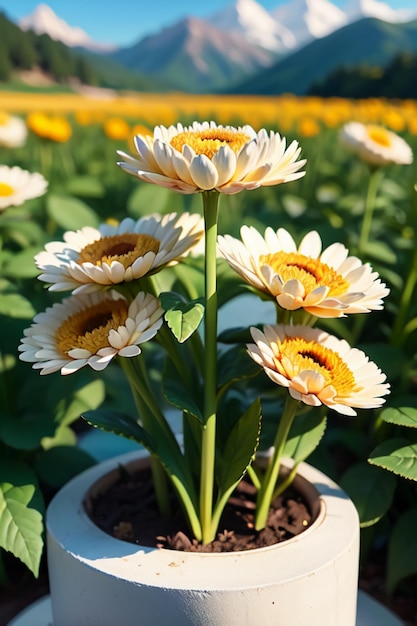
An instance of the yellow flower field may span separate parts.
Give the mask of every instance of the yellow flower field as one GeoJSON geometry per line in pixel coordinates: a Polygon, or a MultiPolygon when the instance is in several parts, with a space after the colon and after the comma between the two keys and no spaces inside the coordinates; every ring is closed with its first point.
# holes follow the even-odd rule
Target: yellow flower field
{"type": "Polygon", "coordinates": [[[270,96],[197,95],[178,93],[134,93],[120,94],[107,90],[94,90],[91,95],[71,94],[32,94],[4,92],[0,96],[0,110],[21,115],[37,112],[46,114],[75,115],[78,123],[85,125],[104,122],[107,118],[116,116],[125,119],[133,125],[138,123],[152,127],[157,124],[169,125],[179,120],[187,122],[193,119],[214,119],[220,124],[248,122],[255,127],[267,126],[278,127],[282,132],[295,131],[302,136],[314,136],[324,127],[335,128],[352,119],[365,123],[370,122],[382,124],[396,132],[408,131],[417,135],[417,102],[412,100],[398,101],[378,99],[348,100],[339,98],[297,97],[292,95],[270,96]]]}

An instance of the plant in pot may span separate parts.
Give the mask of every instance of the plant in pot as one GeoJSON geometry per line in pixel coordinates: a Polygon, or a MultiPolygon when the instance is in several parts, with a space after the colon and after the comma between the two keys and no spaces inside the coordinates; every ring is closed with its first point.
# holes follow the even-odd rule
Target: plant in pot
{"type": "MultiPolygon", "coordinates": [[[[324,249],[318,232],[307,233],[298,246],[287,230],[267,228],[264,234],[243,225],[240,239],[218,234],[219,196],[289,182],[303,176],[300,148],[295,140],[288,146],[278,133],[196,122],[191,126],[156,127],[153,134],[136,136],[136,157],[121,153],[120,167],[141,180],[184,194],[202,194],[203,214],[153,214],[139,219],[66,233],[63,242],[52,242],[35,258],[42,279],[55,291],[72,290],[73,294],[35,317],[19,346],[20,358],[45,374],[57,372],[68,375],[87,365],[99,372],[116,360],[128,379],[137,410],[135,417],[111,409],[84,413],[90,424],[135,440],[148,451],[112,460],[85,473],[62,489],[48,509],[48,551],[54,624],[133,624],[139,613],[142,624],[255,624],[304,624],[355,625],[359,526],[356,511],[346,495],[327,476],[303,463],[325,432],[326,408],[347,416],[357,415],[355,409],[380,408],[389,389],[382,371],[360,350],[314,326],[319,318],[336,318],[380,309],[388,290],[368,264],[363,264],[339,242],[324,249]],[[133,523],[120,518],[114,524],[117,537],[109,537],[88,516],[102,492],[144,465],[149,466],[160,520],[165,523],[151,545],[133,536],[133,523]],[[264,300],[276,303],[276,324],[233,330],[218,335],[218,295],[226,300],[237,292],[231,274],[259,296],[260,318],[264,300]],[[284,522],[275,523],[279,533],[269,540],[283,491],[291,485],[304,496],[305,510],[300,524],[304,532],[280,543],[284,522]],[[166,414],[166,401],[182,414],[181,439],[166,414]],[[237,502],[240,530],[229,526],[233,500],[237,502]],[[174,530],[169,524],[180,510],[184,522],[174,530]],[[223,289],[220,271],[229,276],[223,289]],[[188,264],[190,272],[174,273],[188,264]],[[271,424],[273,433],[265,448],[271,424]]],[[[136,509],[148,499],[138,495],[136,509]]]]}

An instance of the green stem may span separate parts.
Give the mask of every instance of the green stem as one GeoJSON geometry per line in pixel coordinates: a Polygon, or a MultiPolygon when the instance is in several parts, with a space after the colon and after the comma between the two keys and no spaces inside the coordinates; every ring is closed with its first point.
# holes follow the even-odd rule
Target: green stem
{"type": "Polygon", "coordinates": [[[256,530],[260,530],[265,527],[269,510],[273,497],[279,473],[282,455],[284,448],[299,402],[288,395],[282,416],[279,425],[274,443],[274,452],[268,467],[262,480],[261,488],[258,493],[255,526],[256,530]]]}
{"type": "Polygon", "coordinates": [[[391,345],[396,346],[401,346],[407,336],[406,332],[410,332],[407,324],[407,320],[410,306],[417,283],[417,248],[415,247],[412,257],[408,274],[404,286],[402,290],[398,312],[396,316],[391,335],[390,340],[391,345]]]}
{"type": "Polygon", "coordinates": [[[364,212],[361,228],[357,250],[358,256],[362,256],[364,252],[369,239],[376,199],[378,185],[382,175],[382,168],[371,169],[369,180],[364,212]]]}
{"type": "MultiPolygon", "coordinates": [[[[149,391],[143,381],[138,380],[140,377],[136,375],[138,370],[132,367],[131,359],[121,359],[122,366],[126,374],[131,386],[134,399],[137,409],[144,427],[147,431],[147,426],[150,420],[155,418],[154,408],[149,406],[149,399],[148,397],[149,391]]],[[[151,456],[151,464],[152,480],[160,513],[166,518],[170,516],[170,507],[168,493],[166,473],[157,457],[151,456]]],[[[142,376],[143,372],[139,374],[142,376]]]]}
{"type": "Polygon", "coordinates": [[[202,432],[202,446],[200,480],[200,517],[202,529],[202,540],[204,544],[209,543],[214,538],[212,524],[216,433],[216,417],[217,401],[216,397],[217,379],[217,264],[216,256],[217,240],[217,225],[219,196],[218,192],[212,191],[203,192],[203,204],[205,225],[205,298],[204,339],[205,356],[204,373],[204,422],[202,432]]]}

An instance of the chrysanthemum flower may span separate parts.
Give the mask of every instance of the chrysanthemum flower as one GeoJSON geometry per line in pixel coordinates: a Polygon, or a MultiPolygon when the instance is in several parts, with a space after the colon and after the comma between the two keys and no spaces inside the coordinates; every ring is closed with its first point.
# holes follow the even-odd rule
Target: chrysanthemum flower
{"type": "Polygon", "coordinates": [[[158,300],[153,295],[140,292],[131,303],[114,291],[78,296],[72,295],[61,303],[56,303],[45,311],[35,316],[32,326],[25,331],[25,335],[18,347],[20,360],[33,363],[33,369],[39,369],[42,375],[60,371],[64,375],[73,373],[86,365],[97,371],[103,370],[115,356],[132,357],[141,353],[140,345],[154,337],[161,325],[163,312],[158,300]]]}
{"type": "Polygon", "coordinates": [[[295,140],[286,148],[286,140],[277,133],[264,130],[257,132],[249,125],[238,127],[216,125],[214,122],[195,123],[186,128],[180,124],[168,127],[160,126],[155,127],[153,136],[142,134],[135,136],[135,144],[138,155],[133,157],[123,152],[118,153],[125,160],[118,163],[126,172],[135,176],[142,180],[165,187],[184,194],[190,194],[200,191],[216,190],[226,194],[234,194],[243,190],[278,184],[298,179],[306,173],[297,171],[305,164],[305,160],[297,161],[301,151],[295,140]]]}
{"type": "Polygon", "coordinates": [[[376,365],[359,349],[350,347],[346,340],[341,340],[319,329],[300,326],[275,325],[264,327],[264,332],[252,327],[250,332],[255,343],[247,345],[249,354],[264,370],[271,380],[281,386],[286,387],[293,398],[311,406],[324,405],[344,415],[356,415],[354,408],[377,408],[385,402],[383,396],[389,393],[389,384],[385,383],[386,377],[376,365]]]}
{"type": "Polygon", "coordinates": [[[28,132],[26,124],[21,118],[0,112],[0,145],[9,148],[15,148],[23,146],[26,141],[28,132]]]}
{"type": "Polygon", "coordinates": [[[17,166],[11,167],[4,165],[0,167],[0,211],[12,206],[18,206],[23,204],[26,200],[42,196],[47,190],[48,183],[40,173],[32,173],[17,166]]]}
{"type": "Polygon", "coordinates": [[[76,293],[85,293],[141,278],[154,273],[164,266],[175,263],[188,253],[201,239],[204,233],[203,219],[197,214],[184,213],[180,215],[173,213],[165,215],[151,215],[135,221],[128,217],[118,225],[102,224],[99,228],[85,227],[77,231],[69,231],[64,234],[64,242],[51,242],[46,245],[45,250],[35,257],[36,264],[43,273],[39,276],[40,280],[51,283],[50,290],[55,291],[72,290],[76,293]]]}
{"type": "Polygon", "coordinates": [[[411,147],[407,144],[405,140],[395,133],[377,125],[367,125],[357,122],[349,122],[344,126],[340,132],[339,137],[341,144],[353,152],[357,153],[363,161],[372,165],[379,166],[391,164],[411,164],[413,160],[413,155],[411,147]]]}
{"type": "Polygon", "coordinates": [[[242,241],[227,235],[218,237],[218,248],[220,253],[234,270],[244,278],[249,284],[274,298],[278,305],[284,309],[293,311],[302,308],[309,313],[318,317],[328,318],[339,317],[352,313],[361,313],[382,309],[382,300],[389,292],[368,263],[363,265],[357,257],[349,256],[347,248],[342,243],[334,243],[322,251],[322,241],[316,230],[308,233],[297,248],[293,238],[285,229],[281,228],[275,232],[272,228],[266,228],[264,237],[253,227],[244,226],[241,230],[242,241]]]}

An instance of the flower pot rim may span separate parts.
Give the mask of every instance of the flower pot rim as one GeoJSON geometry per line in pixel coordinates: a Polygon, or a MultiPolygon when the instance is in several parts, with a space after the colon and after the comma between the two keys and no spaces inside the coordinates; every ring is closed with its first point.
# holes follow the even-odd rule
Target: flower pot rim
{"type": "Polygon", "coordinates": [[[211,553],[187,552],[141,546],[112,537],[97,527],[84,509],[83,502],[86,493],[102,476],[123,465],[148,456],[147,450],[139,450],[121,455],[98,464],[80,474],[64,486],[53,499],[48,508],[46,518],[48,534],[51,542],[57,542],[74,558],[88,566],[113,576],[115,568],[121,577],[146,585],[155,586],[163,584],[164,588],[207,589],[224,588],[226,582],[227,588],[246,587],[274,584],[282,562],[286,565],[282,569],[282,578],[291,579],[303,575],[307,566],[314,572],[324,567],[334,550],[334,542],[339,544],[338,551],[349,551],[359,532],[358,515],[351,501],[341,489],[323,473],[305,463],[300,464],[298,473],[302,475],[308,474],[307,480],[313,483],[319,495],[321,505],[319,516],[309,529],[289,540],[263,548],[236,552],[211,553]],[[202,575],[196,577],[195,570],[203,561],[202,575]],[[221,560],[222,574],[219,581],[219,564],[221,560]],[[253,569],[258,573],[253,584],[253,569]]]}

